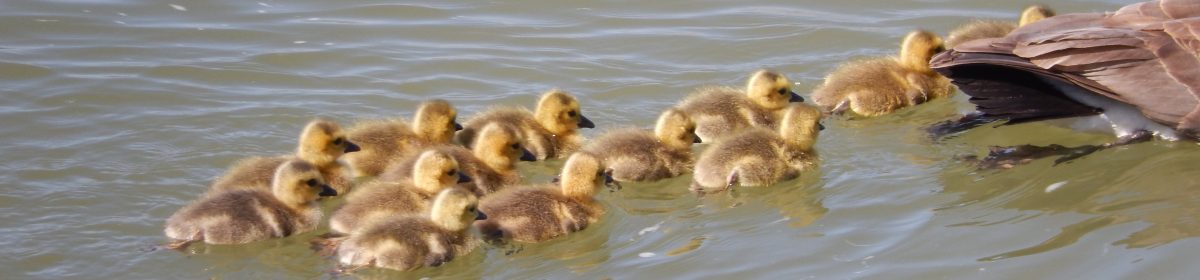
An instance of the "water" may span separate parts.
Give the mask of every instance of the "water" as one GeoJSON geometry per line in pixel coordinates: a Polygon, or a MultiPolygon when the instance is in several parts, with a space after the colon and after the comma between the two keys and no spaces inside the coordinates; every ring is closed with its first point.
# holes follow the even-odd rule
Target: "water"
{"type": "MultiPolygon", "coordinates": [[[[146,249],[161,243],[164,219],[202,192],[208,183],[239,157],[289,153],[304,122],[318,115],[349,124],[356,120],[411,115],[418,100],[437,97],[453,102],[464,118],[493,104],[532,105],[538,93],[556,87],[575,93],[600,129],[584,131],[588,136],[619,126],[649,127],[658,113],[698,86],[712,84],[740,85],[751,71],[763,67],[778,69],[800,83],[797,92],[809,92],[840,60],[893,53],[903,33],[921,27],[942,33],[972,18],[1014,19],[1024,1],[758,1],[657,1],[538,3],[411,1],[402,4],[368,1],[66,1],[4,1],[0,13],[0,147],[3,152],[0,199],[0,266],[7,278],[94,279],[197,278],[330,278],[333,261],[315,256],[305,242],[320,232],[238,246],[194,246],[189,253],[146,249]]],[[[962,153],[982,154],[988,145],[1102,143],[1112,136],[1083,134],[1039,124],[980,129],[941,143],[927,141],[918,128],[971,108],[961,96],[870,120],[829,119],[817,147],[822,157],[819,170],[779,185],[698,199],[686,191],[688,177],[647,184],[626,184],[623,191],[599,195],[610,210],[599,225],[557,241],[514,248],[486,247],[441,267],[404,273],[378,270],[359,271],[354,277],[533,279],[537,278],[971,278],[1186,278],[1200,272],[1192,263],[1200,253],[1200,182],[1193,174],[1200,152],[1196,144],[1155,142],[1106,151],[1057,167],[1047,159],[1006,171],[978,171],[952,158],[962,153]]],[[[1060,12],[1115,10],[1126,1],[1044,1],[1060,12]]],[[[548,180],[561,161],[521,165],[528,181],[548,180]]]]}

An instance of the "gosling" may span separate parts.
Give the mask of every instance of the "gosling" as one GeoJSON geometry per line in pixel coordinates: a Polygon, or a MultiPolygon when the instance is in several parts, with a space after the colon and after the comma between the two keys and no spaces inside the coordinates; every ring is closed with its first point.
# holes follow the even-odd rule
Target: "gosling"
{"type": "Polygon", "coordinates": [[[548,185],[516,187],[488,196],[480,203],[480,208],[489,215],[489,219],[475,222],[475,226],[490,240],[508,239],[519,242],[541,242],[585,229],[588,225],[596,223],[605,211],[603,206],[592,197],[600,185],[610,182],[611,177],[604,173],[602,163],[596,156],[583,152],[578,152],[568,158],[563,168],[558,185],[548,185]]]}
{"type": "Polygon", "coordinates": [[[969,41],[986,38],[997,38],[1005,36],[1017,28],[1050,17],[1055,16],[1056,13],[1048,7],[1041,5],[1032,5],[1025,8],[1022,12],[1018,22],[997,21],[987,20],[977,20],[959,27],[951,31],[947,37],[945,44],[949,50],[960,44],[969,41]]]}
{"type": "Polygon", "coordinates": [[[794,104],[787,109],[779,129],[774,131],[763,128],[757,128],[730,135],[702,152],[699,156],[693,178],[692,190],[701,193],[726,190],[735,186],[764,186],[798,177],[801,172],[815,166],[816,156],[813,148],[820,130],[824,127],[819,123],[823,113],[817,108],[804,104],[794,104]]]}
{"type": "MultiPolygon", "coordinates": [[[[521,136],[515,128],[504,123],[492,123],[484,126],[471,151],[459,146],[449,145],[443,145],[432,149],[451,156],[456,160],[461,171],[471,177],[471,181],[460,185],[460,187],[473,191],[479,198],[495,192],[507,186],[519,183],[521,177],[516,171],[516,161],[532,161],[536,158],[522,145],[521,136]]],[[[416,159],[409,159],[398,163],[390,167],[380,176],[380,180],[389,182],[410,181],[413,176],[416,164],[416,159]]]]}
{"type": "Polygon", "coordinates": [[[584,147],[583,151],[599,156],[607,164],[607,169],[615,181],[627,182],[636,181],[643,182],[675,177],[692,172],[693,160],[691,145],[702,141],[696,134],[696,125],[688,115],[679,109],[669,108],[661,114],[652,132],[633,128],[613,131],[600,136],[584,147]]]}
{"type": "Polygon", "coordinates": [[[344,242],[337,247],[337,255],[339,262],[343,265],[354,267],[365,267],[372,266],[396,270],[412,270],[427,266],[437,266],[450,261],[455,257],[470,253],[477,245],[468,230],[472,221],[486,219],[485,213],[477,210],[477,198],[467,191],[452,187],[439,193],[433,203],[431,210],[427,216],[410,215],[390,217],[373,221],[365,227],[356,231],[344,242]]]}
{"type": "Polygon", "coordinates": [[[803,102],[803,98],[791,90],[792,82],[782,74],[768,70],[759,70],[751,75],[744,90],[721,86],[711,86],[699,88],[679,103],[677,107],[693,119],[697,127],[696,133],[703,142],[710,142],[722,136],[750,127],[757,126],[774,128],[783,109],[791,102],[803,102]]]}
{"type": "Polygon", "coordinates": [[[402,119],[376,120],[360,122],[349,129],[349,139],[363,147],[361,152],[345,156],[346,160],[355,172],[354,177],[371,177],[380,175],[393,159],[414,156],[427,147],[446,144],[450,143],[456,131],[463,128],[456,122],[457,111],[448,101],[437,99],[432,99],[424,102],[419,106],[411,124],[402,119]]]}
{"type": "Polygon", "coordinates": [[[271,180],[275,175],[276,168],[286,161],[297,159],[306,161],[314,165],[319,171],[324,181],[329,183],[339,194],[344,194],[352,188],[353,179],[349,177],[348,167],[339,159],[344,155],[352,154],[360,150],[359,146],[347,139],[345,134],[337,123],[321,119],[317,119],[309,122],[300,134],[298,148],[294,155],[271,157],[250,157],[237,162],[221,177],[215,180],[208,193],[216,193],[233,190],[248,189],[262,190],[270,192],[272,188],[271,180]]]}
{"type": "Polygon", "coordinates": [[[469,182],[471,178],[461,171],[458,163],[452,156],[437,150],[428,150],[419,155],[413,171],[414,175],[409,182],[393,182],[378,180],[364,185],[357,191],[347,196],[345,203],[330,216],[330,228],[333,233],[343,235],[351,232],[367,221],[379,218],[377,217],[420,213],[428,210],[430,200],[442,190],[453,187],[460,183],[469,182]]]}
{"type": "Polygon", "coordinates": [[[578,149],[585,139],[578,133],[579,128],[595,128],[594,123],[582,114],[579,103],[576,98],[564,91],[554,89],[543,94],[538,101],[536,111],[532,113],[523,108],[503,107],[496,107],[477,114],[465,124],[464,129],[456,135],[456,141],[469,148],[475,143],[476,136],[488,123],[497,122],[509,124],[517,128],[523,136],[524,146],[531,151],[538,161],[565,157],[578,149]]]}
{"type": "Polygon", "coordinates": [[[323,213],[316,201],[319,196],[332,196],[337,194],[335,190],[327,185],[316,167],[302,160],[294,159],[283,163],[276,169],[272,189],[268,191],[251,188],[230,191],[206,196],[192,202],[175,213],[167,219],[164,234],[175,241],[167,245],[167,248],[182,249],[192,242],[201,241],[211,244],[239,244],[272,238],[279,238],[314,230],[320,222],[323,213]]]}
{"type": "Polygon", "coordinates": [[[901,108],[921,104],[930,100],[948,96],[953,93],[953,88],[948,79],[932,71],[928,64],[933,55],[945,50],[941,39],[936,35],[926,31],[918,30],[908,34],[902,42],[899,57],[880,57],[851,61],[841,65],[826,77],[824,84],[815,89],[812,98],[817,105],[834,114],[842,114],[849,111],[861,116],[870,117],[885,115],[901,108]]]}

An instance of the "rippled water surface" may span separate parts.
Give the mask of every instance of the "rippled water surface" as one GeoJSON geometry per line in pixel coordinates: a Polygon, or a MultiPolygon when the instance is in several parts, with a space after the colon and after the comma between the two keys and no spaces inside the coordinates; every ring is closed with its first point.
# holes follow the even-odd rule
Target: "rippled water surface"
{"type": "MultiPolygon", "coordinates": [[[[161,233],[165,218],[200,194],[211,180],[239,157],[289,153],[304,122],[319,115],[347,124],[362,119],[411,116],[417,101],[437,97],[453,102],[464,118],[493,104],[532,105],[538,93],[556,87],[575,93],[599,129],[584,131],[589,137],[618,126],[649,127],[658,113],[700,85],[739,85],[755,68],[777,68],[799,83],[797,92],[809,92],[840,60],[893,53],[903,33],[919,27],[942,33],[973,18],[1013,19],[1027,1],[904,1],[882,0],[804,1],[526,1],[520,3],[429,1],[86,1],[4,1],[0,13],[0,165],[0,241],[3,278],[95,279],[194,278],[330,278],[334,263],[313,254],[305,245],[318,232],[238,246],[194,246],[187,252],[148,249],[167,240],[161,233]]],[[[919,128],[969,109],[962,95],[876,119],[829,119],[818,144],[820,169],[779,185],[699,198],[686,191],[689,177],[644,184],[628,184],[619,192],[599,194],[609,211],[601,223],[570,237],[513,250],[489,246],[440,267],[408,272],[362,270],[350,277],[519,278],[871,278],[878,279],[986,278],[997,279],[1058,278],[1188,278],[1198,274],[1200,222],[1200,148],[1196,144],[1155,142],[1101,152],[1062,166],[1045,159],[1007,171],[979,171],[953,158],[961,154],[982,154],[988,145],[1103,143],[1112,136],[1080,133],[1042,124],[980,129],[937,144],[924,137],[919,128]]],[[[1047,0],[1059,13],[1115,10],[1127,1],[1047,0]]],[[[555,161],[521,165],[526,181],[546,181],[562,163],[555,161]]]]}

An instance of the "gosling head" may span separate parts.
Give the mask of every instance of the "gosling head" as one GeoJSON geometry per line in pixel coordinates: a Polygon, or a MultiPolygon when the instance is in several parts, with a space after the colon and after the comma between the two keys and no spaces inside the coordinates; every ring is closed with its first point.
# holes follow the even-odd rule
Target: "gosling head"
{"type": "Polygon", "coordinates": [[[815,143],[820,130],[824,130],[824,126],[820,122],[823,114],[819,108],[806,104],[801,103],[790,105],[786,110],[779,128],[779,133],[786,142],[802,150],[806,151],[811,150],[815,143]]]}
{"type": "Polygon", "coordinates": [[[599,186],[611,184],[613,181],[610,172],[606,171],[600,159],[594,155],[584,152],[576,152],[569,157],[564,165],[560,175],[559,183],[565,196],[575,199],[591,199],[599,186]]]}
{"type": "Polygon", "coordinates": [[[933,72],[929,66],[929,62],[932,57],[938,53],[946,50],[942,39],[936,34],[923,30],[916,30],[907,34],[902,43],[900,51],[900,63],[906,68],[917,71],[926,72],[933,72]]]}
{"type": "Polygon", "coordinates": [[[655,134],[660,141],[669,147],[676,149],[686,149],[695,143],[700,143],[700,138],[695,134],[696,124],[687,114],[680,110],[675,108],[670,108],[663,112],[658,119],[655,128],[655,134]]]}
{"type": "Polygon", "coordinates": [[[338,193],[326,183],[316,167],[305,161],[297,159],[293,159],[285,162],[277,167],[272,182],[272,192],[276,198],[288,205],[297,208],[314,201],[319,197],[328,196],[334,196],[338,193]]]}
{"type": "Polygon", "coordinates": [[[415,187],[426,193],[431,194],[437,193],[444,189],[452,187],[460,183],[468,182],[472,179],[460,170],[458,162],[450,155],[438,150],[429,150],[421,153],[415,163],[412,176],[415,187]]]}
{"type": "Polygon", "coordinates": [[[416,133],[429,140],[436,143],[448,143],[453,137],[456,131],[461,130],[462,126],[456,121],[457,115],[457,111],[449,102],[439,99],[433,99],[422,103],[415,114],[413,128],[416,133]]]}
{"type": "Polygon", "coordinates": [[[785,76],[777,72],[763,69],[753,73],[747,83],[746,90],[746,94],[748,98],[761,107],[773,110],[783,109],[789,102],[804,102],[803,98],[791,90],[792,82],[785,76]]]}
{"type": "Polygon", "coordinates": [[[1018,26],[1024,26],[1031,23],[1050,17],[1057,15],[1053,10],[1045,6],[1041,5],[1031,5],[1023,10],[1018,26]]]}
{"type": "Polygon", "coordinates": [[[329,120],[317,119],[309,122],[301,133],[297,153],[298,157],[319,166],[331,164],[344,154],[361,150],[358,146],[348,140],[345,134],[338,124],[329,120]]]}
{"type": "Polygon", "coordinates": [[[536,160],[533,154],[524,147],[522,138],[517,129],[510,125],[497,122],[493,122],[486,125],[480,132],[473,145],[473,154],[490,167],[496,170],[503,171],[513,170],[517,160],[526,161],[532,161],[536,160]]]}
{"type": "Polygon", "coordinates": [[[535,113],[535,119],[544,127],[552,133],[558,135],[564,135],[573,133],[580,128],[594,128],[595,124],[581,113],[579,102],[574,97],[567,93],[557,89],[553,89],[543,94],[538,103],[535,113]]]}
{"type": "Polygon", "coordinates": [[[466,229],[476,220],[482,220],[487,219],[487,216],[477,208],[478,200],[475,195],[468,191],[456,187],[443,190],[435,197],[430,210],[430,219],[444,229],[452,231],[461,231],[466,229]]]}

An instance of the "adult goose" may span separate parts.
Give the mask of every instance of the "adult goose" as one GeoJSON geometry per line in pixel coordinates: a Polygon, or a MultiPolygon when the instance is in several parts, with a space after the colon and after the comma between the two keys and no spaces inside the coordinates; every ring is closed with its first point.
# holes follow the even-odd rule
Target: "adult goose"
{"type": "Polygon", "coordinates": [[[1087,13],[1060,15],[1021,27],[1004,37],[966,42],[934,57],[930,62],[933,69],[950,78],[970,99],[980,113],[977,117],[987,120],[1004,120],[1004,125],[1068,117],[1097,116],[1109,122],[1119,141],[1102,145],[1070,148],[1054,145],[1048,147],[1022,146],[993,150],[988,160],[997,161],[1014,160],[1010,157],[1036,157],[1063,155],[1058,162],[1074,159],[1100,149],[1158,138],[1172,141],[1183,139],[1197,140],[1200,135],[1200,26],[1200,3],[1193,0],[1161,0],[1128,5],[1113,13],[1087,13]]]}

